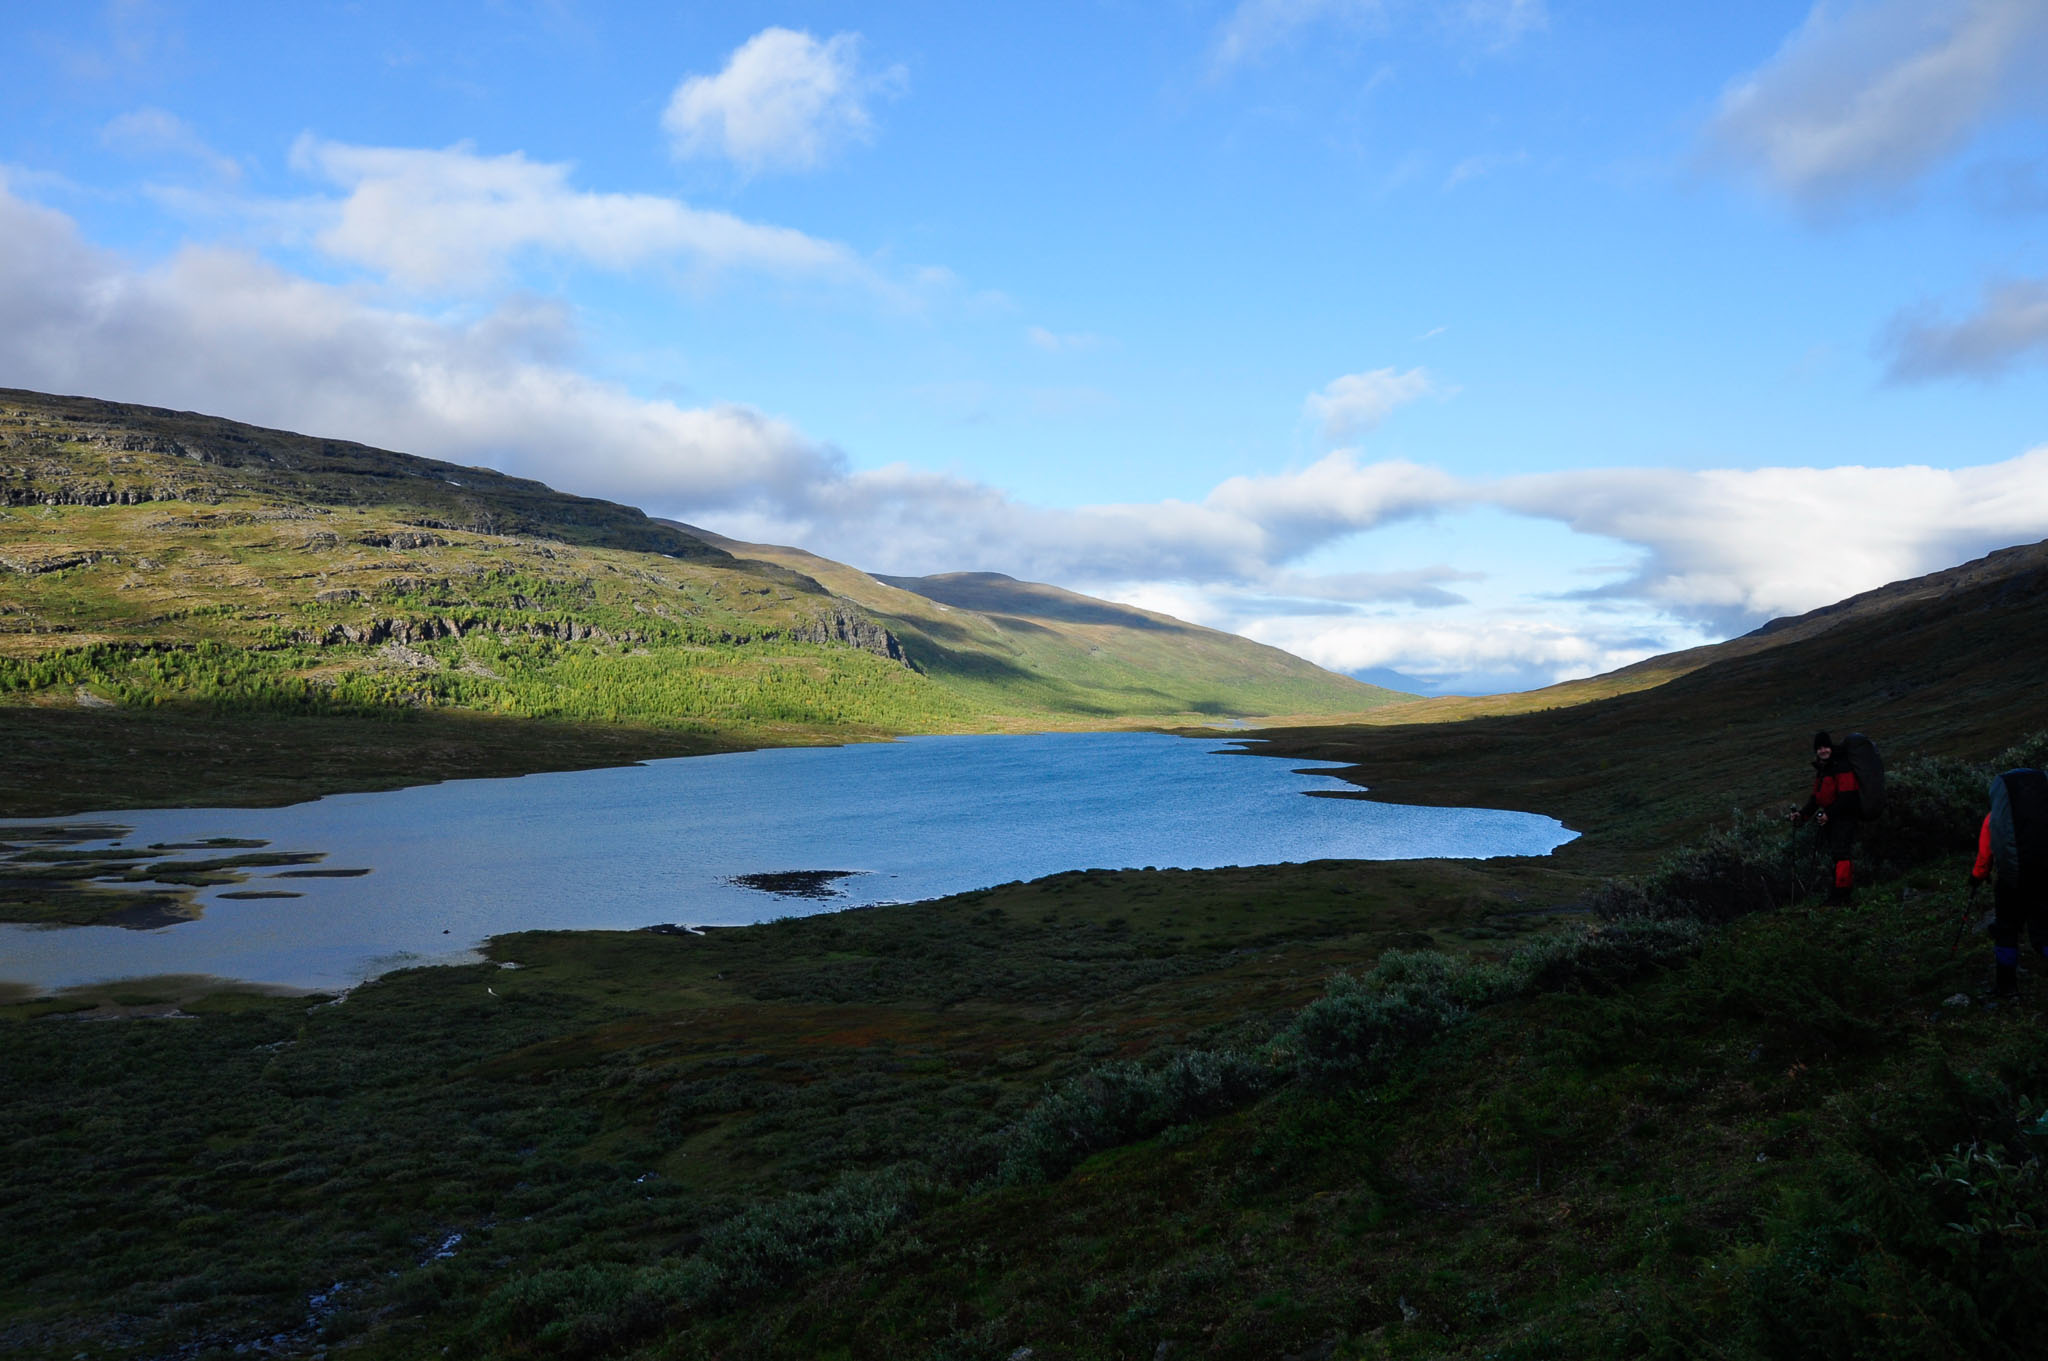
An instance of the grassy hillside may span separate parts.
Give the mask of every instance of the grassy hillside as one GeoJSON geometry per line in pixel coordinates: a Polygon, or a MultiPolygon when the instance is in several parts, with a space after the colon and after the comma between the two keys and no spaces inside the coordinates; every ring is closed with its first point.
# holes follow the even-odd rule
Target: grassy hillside
{"type": "Polygon", "coordinates": [[[873,580],[817,559],[818,568],[857,595],[756,555],[743,561],[681,528],[624,508],[492,472],[186,413],[0,389],[0,814],[73,810],[88,789],[122,804],[295,798],[435,776],[495,773],[775,742],[868,738],[898,733],[1187,722],[1213,717],[1361,710],[1384,694],[1255,645],[1137,612],[1050,647],[1013,639],[1028,623],[949,612],[905,593],[904,632],[860,602],[873,580]]]}
{"type": "Polygon", "coordinates": [[[2048,1255],[2048,1076],[2040,975],[2019,1005],[1985,1007],[1982,937],[1952,953],[1984,770],[2048,757],[2038,701],[2047,591],[2018,571],[1578,708],[1415,727],[1305,730],[1265,749],[1346,756],[1379,792],[1543,809],[1585,835],[1542,861],[1325,863],[1211,872],[1081,872],[947,899],[698,935],[532,933],[498,940],[489,965],[395,973],[333,1005],[214,992],[188,979],[136,983],[1,1006],[0,1350],[32,1357],[272,1354],[377,1357],[1318,1357],[2035,1357],[2048,1347],[2048,1322],[2032,1305],[2048,1255]],[[1853,910],[1814,906],[1815,857],[1769,813],[1801,787],[1806,733],[1819,722],[1870,729],[1892,755],[1895,807],[1865,852],[1868,882],[1853,910]]]}
{"type": "Polygon", "coordinates": [[[981,708],[1015,704],[1021,695],[1048,712],[1092,714],[1109,721],[1123,714],[1174,710],[1229,718],[1254,711],[1263,716],[1355,715],[1408,696],[1330,673],[1286,652],[1171,617],[993,573],[957,573],[923,577],[873,576],[798,549],[735,541],[692,526],[676,526],[745,560],[767,561],[815,578],[886,624],[926,671],[981,708]]]}

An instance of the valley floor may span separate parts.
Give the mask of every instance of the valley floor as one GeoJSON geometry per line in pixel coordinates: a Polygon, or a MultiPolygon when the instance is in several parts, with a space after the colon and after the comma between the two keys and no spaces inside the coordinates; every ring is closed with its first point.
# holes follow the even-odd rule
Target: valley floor
{"type": "MultiPolygon", "coordinates": [[[[2029,1309],[2045,1261],[2040,983],[2020,1006],[1980,1007],[1981,946],[1951,956],[1967,857],[1950,848],[1977,775],[1954,758],[1906,775],[1903,798],[1945,831],[1900,852],[1849,912],[1797,898],[1806,853],[1771,823],[1703,814],[1702,800],[1767,802],[1780,773],[1732,755],[1719,787],[1672,791],[1654,759],[1617,772],[1588,744],[1527,761],[1525,728],[1456,727],[1283,734],[1282,754],[1346,754],[1401,795],[1547,810],[1595,833],[1543,860],[1305,864],[1204,872],[1082,872],[940,900],[690,935],[534,933],[498,939],[485,965],[394,973],[335,1002],[162,980],[0,1004],[0,1350],[32,1357],[270,1355],[1044,1357],[2038,1355],[2048,1324],[2029,1309]]],[[[641,747],[579,747],[571,729],[335,719],[133,727],[125,716],[84,713],[39,760],[79,763],[59,797],[107,807],[183,765],[242,797],[288,796],[293,780],[497,773],[641,747]]]]}

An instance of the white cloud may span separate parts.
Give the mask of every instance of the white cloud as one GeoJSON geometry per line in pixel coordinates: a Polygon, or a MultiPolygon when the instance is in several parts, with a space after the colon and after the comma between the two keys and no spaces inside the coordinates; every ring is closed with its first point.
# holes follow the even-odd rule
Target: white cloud
{"type": "Polygon", "coordinates": [[[1530,158],[1526,150],[1512,153],[1475,155],[1463,159],[1448,172],[1442,187],[1449,190],[1504,169],[1529,164],[1530,158]]]}
{"type": "Polygon", "coordinates": [[[2048,52],[2048,4],[2040,0],[1866,0],[1846,5],[1819,3],[1771,60],[1726,90],[1707,131],[1717,152],[1807,210],[1828,211],[1869,196],[1897,193],[1965,144],[1986,120],[2007,110],[2015,99],[2037,90],[2048,52]]]}
{"type": "Polygon", "coordinates": [[[1509,45],[1526,34],[1543,30],[1548,26],[1549,17],[1545,0],[1466,0],[1462,6],[1462,20],[1468,26],[1490,37],[1493,46],[1509,45]]]}
{"type": "Polygon", "coordinates": [[[1337,377],[1320,392],[1311,394],[1305,401],[1305,415],[1319,423],[1323,437],[1332,444],[1345,441],[1374,429],[1396,408],[1437,390],[1426,371],[1417,367],[1400,373],[1391,367],[1337,377]]]}
{"type": "Polygon", "coordinates": [[[1044,327],[1035,325],[1027,328],[1025,333],[1027,341],[1035,347],[1050,353],[1063,353],[1092,350],[1100,347],[1103,342],[1100,336],[1087,332],[1057,333],[1044,327]]]}
{"type": "Polygon", "coordinates": [[[661,120],[677,157],[723,156],[750,173],[774,169],[807,169],[817,166],[842,144],[870,139],[873,127],[868,100],[901,89],[906,74],[900,65],[876,74],[862,70],[859,34],[841,33],[822,43],[808,33],[771,26],[734,51],[719,74],[689,76],[677,86],[661,120]]]}
{"type": "Polygon", "coordinates": [[[1877,586],[1949,566],[1999,546],[2048,536],[2048,445],[2002,463],[1953,470],[1926,466],[1732,469],[1691,472],[1671,470],[1587,470],[1507,479],[1485,490],[1486,499],[1509,510],[1559,521],[1575,531],[1639,546],[1647,556],[1635,573],[1600,594],[1640,600],[1732,631],[1774,616],[1803,612],[1877,586]]]}
{"type": "Polygon", "coordinates": [[[1899,383],[1959,375],[1990,378],[2031,353],[2048,359],[2048,278],[2006,280],[1987,287],[1976,311],[1953,323],[1924,309],[1904,314],[1895,320],[1884,345],[1891,355],[1887,377],[1899,383]]]}
{"type": "Polygon", "coordinates": [[[1384,0],[1240,0],[1218,31],[1212,58],[1219,70],[1258,58],[1289,40],[1300,30],[1318,22],[1337,21],[1355,24],[1369,23],[1382,19],[1386,8],[1384,0]]]}
{"type": "Polygon", "coordinates": [[[1395,572],[1354,572],[1313,574],[1287,571],[1275,572],[1260,582],[1261,592],[1272,598],[1355,604],[1370,602],[1398,602],[1419,608],[1442,609],[1468,603],[1465,598],[1445,589],[1445,584],[1484,580],[1483,574],[1439,566],[1395,572]]]}
{"type": "Polygon", "coordinates": [[[486,157],[462,146],[441,150],[355,146],[302,136],[293,149],[293,165],[347,192],[340,201],[298,205],[296,216],[316,222],[314,242],[330,255],[374,269],[414,288],[478,288],[497,281],[512,258],[525,251],[548,252],[612,269],[627,269],[657,260],[675,260],[709,271],[740,269],[860,278],[865,268],[845,247],[784,227],[760,224],[656,195],[587,192],[569,185],[570,164],[529,161],[520,153],[486,157]]]}
{"type": "Polygon", "coordinates": [[[1322,24],[1357,31],[1369,31],[1386,26],[1405,11],[1421,11],[1457,36],[1496,50],[1510,46],[1526,34],[1546,28],[1549,19],[1545,0],[1459,0],[1455,4],[1417,5],[1405,0],[1240,0],[1218,29],[1211,51],[1212,70],[1219,73],[1261,58],[1296,39],[1306,30],[1322,24]]]}
{"type": "Polygon", "coordinates": [[[231,182],[239,179],[242,172],[239,163],[215,150],[184,120],[162,109],[147,106],[116,117],[102,128],[101,139],[105,145],[129,154],[146,157],[173,157],[195,162],[213,176],[231,182]]]}
{"type": "Polygon", "coordinates": [[[1637,635],[1573,626],[1573,622],[1496,616],[1455,620],[1367,618],[1334,621],[1313,616],[1250,621],[1244,634],[1301,656],[1329,669],[1346,672],[1394,671],[1439,686],[1466,692],[1534,687],[1609,670],[1639,660],[1651,652],[1637,635]]]}
{"type": "Polygon", "coordinates": [[[67,217],[16,198],[0,187],[0,384],[198,409],[258,423],[320,432],[468,463],[484,463],[628,502],[717,506],[802,496],[805,488],[843,476],[841,457],[782,422],[742,407],[683,408],[639,399],[550,359],[566,342],[558,309],[516,302],[469,326],[370,305],[353,292],[292,276],[240,251],[188,248],[146,272],[84,243],[67,217]]]}

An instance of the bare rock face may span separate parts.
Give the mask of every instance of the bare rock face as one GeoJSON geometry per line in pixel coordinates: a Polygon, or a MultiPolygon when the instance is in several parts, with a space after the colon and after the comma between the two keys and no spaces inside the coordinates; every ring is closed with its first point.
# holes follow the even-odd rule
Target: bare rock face
{"type": "Polygon", "coordinates": [[[358,542],[368,546],[406,550],[413,550],[446,545],[449,541],[436,534],[417,531],[400,531],[387,534],[370,534],[361,537],[358,542]]]}
{"type": "Polygon", "coordinates": [[[407,645],[447,638],[459,638],[481,628],[501,635],[516,634],[562,642],[591,642],[605,644],[636,643],[644,641],[644,635],[635,629],[616,633],[573,620],[529,621],[515,627],[502,623],[492,623],[473,617],[426,617],[408,618],[377,618],[357,624],[334,624],[321,633],[301,629],[296,636],[300,642],[314,642],[323,646],[396,644],[407,645]]]}
{"type": "Polygon", "coordinates": [[[914,671],[919,669],[903,650],[900,641],[890,632],[852,606],[843,602],[840,606],[818,615],[809,621],[786,629],[768,630],[759,635],[727,633],[721,636],[724,642],[741,645],[759,641],[785,640],[831,646],[845,646],[894,660],[914,671]]]}
{"type": "Polygon", "coordinates": [[[343,644],[372,645],[394,642],[400,644],[431,641],[440,637],[459,636],[462,630],[456,621],[430,618],[417,620],[384,618],[360,624],[335,624],[318,636],[305,636],[305,641],[316,641],[325,647],[343,644]]]}
{"type": "Polygon", "coordinates": [[[818,616],[810,625],[791,630],[788,636],[795,640],[828,645],[843,645],[908,664],[908,660],[898,639],[888,630],[858,611],[840,608],[818,616]]]}
{"type": "Polygon", "coordinates": [[[397,642],[386,642],[378,654],[389,663],[405,669],[425,671],[438,671],[443,669],[443,663],[434,657],[397,642]]]}
{"type": "Polygon", "coordinates": [[[162,500],[199,499],[199,494],[171,486],[115,488],[107,485],[73,482],[67,482],[56,485],[0,486],[0,505],[12,506],[63,505],[92,506],[133,505],[162,500]]]}
{"type": "Polygon", "coordinates": [[[186,447],[176,441],[131,430],[101,429],[79,435],[82,442],[124,452],[151,452],[182,456],[191,456],[186,447]]]}
{"type": "Polygon", "coordinates": [[[26,575],[41,575],[95,563],[102,559],[103,553],[91,550],[68,552],[60,550],[40,554],[0,557],[0,570],[26,575]]]}

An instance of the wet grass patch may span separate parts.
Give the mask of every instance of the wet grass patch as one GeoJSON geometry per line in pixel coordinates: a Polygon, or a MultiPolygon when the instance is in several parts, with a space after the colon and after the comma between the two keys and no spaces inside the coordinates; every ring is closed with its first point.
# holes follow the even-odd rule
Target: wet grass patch
{"type": "Polygon", "coordinates": [[[31,833],[0,852],[0,922],[55,926],[108,925],[149,931],[197,919],[203,911],[190,893],[178,891],[246,882],[250,869],[310,864],[325,857],[320,852],[276,852],[242,849],[267,845],[265,841],[230,838],[132,848],[116,847],[80,848],[75,844],[127,836],[129,828],[98,824],[66,824],[24,829],[31,833]],[[179,850],[239,850],[236,855],[164,860],[163,852],[179,850]]]}

